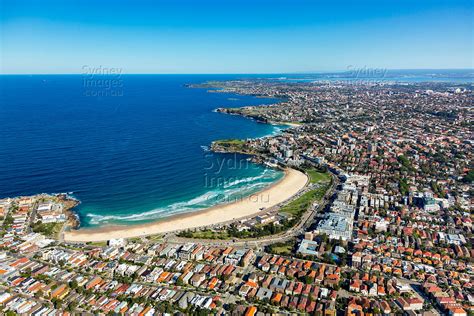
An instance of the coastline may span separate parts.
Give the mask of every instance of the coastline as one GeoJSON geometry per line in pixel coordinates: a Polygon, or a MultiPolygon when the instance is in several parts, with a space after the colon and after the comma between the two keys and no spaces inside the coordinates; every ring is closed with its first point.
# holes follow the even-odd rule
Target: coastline
{"type": "Polygon", "coordinates": [[[272,207],[287,200],[304,188],[308,181],[308,177],[302,172],[292,169],[286,169],[284,177],[263,190],[234,202],[219,205],[199,211],[171,216],[155,222],[138,225],[126,226],[112,226],[96,228],[86,228],[64,232],[64,240],[68,242],[89,242],[104,241],[119,238],[128,238],[139,237],[176,231],[221,224],[257,215],[258,213],[265,212],[272,207]]]}

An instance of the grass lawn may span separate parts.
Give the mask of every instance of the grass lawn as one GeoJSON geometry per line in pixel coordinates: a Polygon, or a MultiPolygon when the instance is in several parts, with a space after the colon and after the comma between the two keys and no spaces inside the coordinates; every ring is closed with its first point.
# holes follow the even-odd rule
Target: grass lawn
{"type": "Polygon", "coordinates": [[[178,234],[178,236],[189,238],[206,239],[229,239],[230,237],[226,230],[219,231],[205,230],[198,230],[196,231],[191,231],[185,232],[181,234],[178,234]]]}
{"type": "Polygon", "coordinates": [[[149,235],[151,236],[147,236],[146,238],[151,241],[156,242],[162,241],[163,240],[163,236],[161,235],[149,235]]]}
{"type": "Polygon", "coordinates": [[[213,142],[212,144],[213,148],[219,148],[225,151],[236,152],[246,152],[247,150],[246,142],[245,140],[237,139],[226,139],[224,140],[218,140],[213,142]]]}
{"type": "Polygon", "coordinates": [[[103,247],[107,246],[107,241],[99,241],[95,242],[87,242],[86,244],[91,246],[98,247],[103,247]]]}
{"type": "Polygon", "coordinates": [[[294,215],[298,215],[306,210],[310,205],[314,199],[315,197],[315,190],[312,190],[307,192],[298,198],[289,203],[281,208],[280,212],[294,215]]]}
{"type": "Polygon", "coordinates": [[[226,139],[224,140],[218,140],[213,143],[226,147],[228,147],[241,146],[245,144],[245,140],[237,139],[226,139]]]}
{"type": "Polygon", "coordinates": [[[222,140],[223,143],[226,143],[235,145],[239,145],[245,143],[245,141],[240,139],[228,139],[226,140],[222,140]]]}
{"type": "Polygon", "coordinates": [[[321,172],[315,169],[307,169],[306,172],[308,175],[310,179],[310,183],[326,182],[330,182],[331,180],[331,178],[328,172],[321,172]]]}
{"type": "Polygon", "coordinates": [[[305,212],[311,204],[315,201],[320,201],[329,187],[329,185],[325,185],[313,190],[307,192],[302,195],[298,198],[289,203],[281,208],[280,212],[297,216],[305,212]]]}
{"type": "Polygon", "coordinates": [[[32,230],[37,233],[40,233],[48,237],[56,237],[59,232],[60,232],[62,228],[65,223],[45,223],[37,222],[39,223],[35,223],[32,227],[32,230]]]}
{"type": "Polygon", "coordinates": [[[128,238],[128,241],[134,243],[139,243],[143,240],[142,239],[141,237],[131,237],[133,238],[128,238]]]}
{"type": "Polygon", "coordinates": [[[306,171],[310,178],[310,183],[319,183],[324,184],[321,186],[313,190],[307,192],[302,195],[298,198],[289,203],[281,208],[280,212],[293,215],[298,216],[305,212],[308,208],[313,202],[321,200],[328,189],[331,181],[331,177],[328,172],[321,172],[314,169],[307,169],[306,171]]]}
{"type": "Polygon", "coordinates": [[[292,250],[294,246],[295,242],[294,241],[291,241],[283,243],[279,243],[273,244],[268,246],[268,251],[273,254],[280,255],[290,255],[292,254],[292,250]]]}

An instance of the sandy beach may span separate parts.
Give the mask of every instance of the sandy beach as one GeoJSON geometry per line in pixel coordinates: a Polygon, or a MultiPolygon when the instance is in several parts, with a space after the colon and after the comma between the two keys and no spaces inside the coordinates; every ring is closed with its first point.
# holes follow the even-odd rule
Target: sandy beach
{"type": "Polygon", "coordinates": [[[232,203],[220,205],[200,211],[173,216],[154,222],[141,225],[121,226],[109,226],[100,228],[72,230],[64,233],[64,240],[71,242],[103,241],[116,238],[129,238],[150,235],[194,228],[218,224],[248,217],[266,211],[261,208],[267,209],[280,203],[288,199],[294,195],[305,186],[308,180],[307,176],[302,172],[291,169],[287,169],[283,178],[279,181],[266,189],[232,203]]]}

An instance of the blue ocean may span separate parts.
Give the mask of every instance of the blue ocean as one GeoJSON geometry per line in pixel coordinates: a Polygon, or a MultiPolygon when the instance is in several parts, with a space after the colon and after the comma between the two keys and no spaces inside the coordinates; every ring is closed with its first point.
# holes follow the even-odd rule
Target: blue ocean
{"type": "Polygon", "coordinates": [[[209,152],[208,147],[213,140],[231,138],[256,138],[278,133],[287,127],[262,124],[245,118],[213,112],[218,107],[234,107],[275,103],[279,100],[219,93],[209,93],[205,89],[187,88],[188,84],[217,80],[239,79],[248,77],[287,81],[350,80],[374,76],[377,80],[404,81],[440,81],[473,83],[473,70],[453,71],[385,71],[381,80],[378,72],[363,69],[358,73],[271,75],[119,75],[115,74],[99,75],[91,73],[82,75],[0,75],[0,198],[41,193],[71,192],[81,203],[76,209],[83,227],[89,227],[114,224],[137,224],[156,220],[178,213],[189,212],[240,199],[264,188],[282,177],[282,172],[251,163],[242,155],[218,154],[209,152]]]}
{"type": "Polygon", "coordinates": [[[205,75],[133,75],[117,76],[73,75],[0,76],[0,198],[43,193],[71,192],[81,203],[76,209],[82,228],[114,224],[138,224],[185,212],[189,212],[236,200],[260,190],[281,178],[282,172],[251,163],[245,155],[219,154],[209,152],[208,147],[213,140],[231,138],[254,138],[278,133],[286,127],[258,123],[252,120],[213,112],[218,107],[233,107],[274,103],[278,100],[209,92],[204,89],[190,88],[185,85],[213,80],[233,79],[233,76],[205,75]]]}

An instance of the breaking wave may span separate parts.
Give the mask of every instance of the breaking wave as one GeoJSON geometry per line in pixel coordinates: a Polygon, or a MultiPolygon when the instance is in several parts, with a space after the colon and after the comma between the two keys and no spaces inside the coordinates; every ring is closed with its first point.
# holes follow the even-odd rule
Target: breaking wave
{"type": "Polygon", "coordinates": [[[121,215],[100,215],[96,213],[89,213],[85,216],[89,225],[124,224],[132,222],[136,223],[161,219],[169,216],[191,212],[205,209],[220,204],[234,202],[251,195],[265,188],[281,177],[282,173],[271,169],[265,169],[261,175],[239,179],[186,201],[179,201],[166,206],[155,208],[147,211],[121,215]]]}

